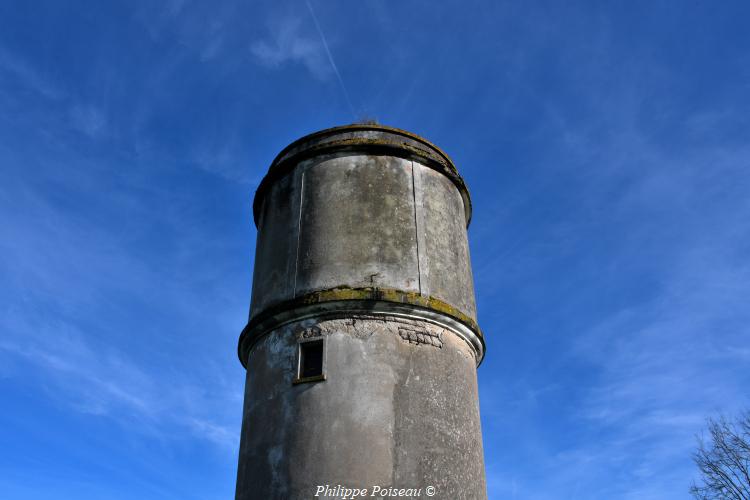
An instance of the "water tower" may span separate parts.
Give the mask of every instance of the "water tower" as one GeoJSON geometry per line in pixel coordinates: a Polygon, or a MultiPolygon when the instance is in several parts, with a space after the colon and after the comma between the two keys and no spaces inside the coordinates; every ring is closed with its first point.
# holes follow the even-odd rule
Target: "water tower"
{"type": "Polygon", "coordinates": [[[468,190],[449,157],[433,144],[409,132],[374,124],[357,124],[319,131],[295,141],[277,156],[256,192],[253,209],[258,231],[250,317],[239,339],[239,357],[247,372],[236,499],[286,499],[341,498],[347,488],[367,491],[367,497],[387,497],[399,489],[420,489],[419,498],[486,499],[476,369],[484,355],[483,335],[478,327],[467,236],[472,209],[468,190]]]}

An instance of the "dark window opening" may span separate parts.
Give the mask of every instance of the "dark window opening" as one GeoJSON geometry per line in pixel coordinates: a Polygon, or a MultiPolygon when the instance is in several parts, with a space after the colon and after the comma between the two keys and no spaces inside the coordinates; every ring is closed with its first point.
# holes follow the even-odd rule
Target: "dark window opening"
{"type": "Polygon", "coordinates": [[[299,344],[299,357],[298,374],[295,382],[303,382],[319,380],[324,380],[323,366],[324,364],[324,340],[318,340],[303,342],[299,344]]]}

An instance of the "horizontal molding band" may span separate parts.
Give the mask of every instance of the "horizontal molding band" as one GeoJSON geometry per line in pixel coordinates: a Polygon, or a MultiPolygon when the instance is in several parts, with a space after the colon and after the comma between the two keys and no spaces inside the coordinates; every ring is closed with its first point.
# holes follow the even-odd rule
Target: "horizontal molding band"
{"type": "Polygon", "coordinates": [[[285,324],[315,317],[346,317],[356,314],[395,316],[428,321],[449,329],[469,344],[474,351],[477,365],[483,360],[485,349],[483,334],[474,320],[449,304],[432,297],[426,297],[413,292],[408,292],[392,289],[364,288],[336,288],[309,293],[274,306],[254,316],[242,331],[238,344],[238,356],[242,364],[246,367],[246,361],[254,345],[265,335],[285,324]]]}

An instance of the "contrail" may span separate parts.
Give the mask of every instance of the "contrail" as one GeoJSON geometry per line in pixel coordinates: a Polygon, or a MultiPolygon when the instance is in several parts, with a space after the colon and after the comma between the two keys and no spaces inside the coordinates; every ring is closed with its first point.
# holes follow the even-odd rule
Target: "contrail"
{"type": "Polygon", "coordinates": [[[306,3],[322,42],[326,53],[330,63],[339,83],[348,106],[353,118],[356,120],[356,115],[348,93],[340,73],[335,63],[322,30],[319,24],[313,8],[309,0],[305,0],[306,3]]]}

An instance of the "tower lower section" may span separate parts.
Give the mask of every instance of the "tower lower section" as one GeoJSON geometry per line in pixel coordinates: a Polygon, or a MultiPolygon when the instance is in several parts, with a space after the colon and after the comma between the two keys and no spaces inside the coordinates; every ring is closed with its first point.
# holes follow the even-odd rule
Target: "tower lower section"
{"type": "Polygon", "coordinates": [[[462,333],[439,321],[394,313],[373,311],[308,317],[283,323],[255,340],[246,357],[247,375],[236,498],[240,500],[265,499],[342,498],[342,488],[366,490],[366,497],[382,498],[387,488],[421,490],[420,496],[441,499],[486,499],[476,374],[477,350],[462,333]]]}

